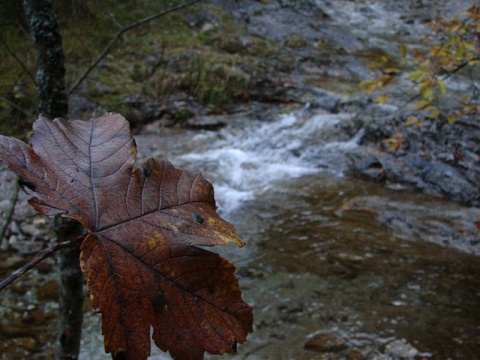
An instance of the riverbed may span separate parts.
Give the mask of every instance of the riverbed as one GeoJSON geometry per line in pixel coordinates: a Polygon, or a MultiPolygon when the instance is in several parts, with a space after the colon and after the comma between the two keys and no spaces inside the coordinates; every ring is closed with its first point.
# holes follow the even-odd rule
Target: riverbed
{"type": "MultiPolygon", "coordinates": [[[[238,234],[248,243],[245,248],[226,247],[218,251],[235,264],[245,298],[255,309],[254,331],[245,345],[239,346],[238,359],[329,359],[358,358],[380,359],[388,353],[399,358],[466,359],[480,351],[478,334],[480,319],[477,309],[480,299],[480,280],[479,235],[475,225],[480,213],[478,209],[463,206],[436,196],[423,194],[398,184],[387,185],[345,176],[342,171],[346,153],[357,145],[358,133],[349,138],[337,128],[348,125],[352,118],[349,114],[334,115],[299,109],[273,116],[268,120],[231,118],[229,127],[219,132],[198,132],[172,129],[159,131],[152,127],[136,137],[141,159],[148,154],[170,158],[176,165],[200,171],[216,186],[220,213],[236,225],[238,234]],[[302,134],[304,140],[294,144],[287,134],[302,134]],[[320,161],[311,153],[336,154],[320,161]]],[[[101,336],[89,326],[98,341],[92,343],[87,334],[86,347],[101,347],[101,336]]],[[[93,355],[84,354],[84,359],[95,359],[93,355]]],[[[169,356],[155,355],[163,360],[169,356]]]]}
{"type": "MultiPolygon", "coordinates": [[[[345,91],[329,97],[347,104],[353,86],[337,80],[351,71],[365,74],[365,68],[334,63],[313,83],[321,89],[322,100],[311,97],[314,105],[270,106],[236,114],[198,119],[199,123],[228,124],[220,131],[206,131],[160,128],[156,122],[144,127],[135,135],[141,161],[151,156],[170,159],[176,166],[202,172],[214,185],[220,214],[237,227],[237,233],[247,244],[241,249],[229,246],[215,250],[234,263],[245,300],[254,307],[254,331],[238,349],[237,359],[475,359],[480,353],[480,235],[480,209],[453,202],[438,194],[424,194],[402,183],[369,181],[347,174],[350,152],[359,148],[367,124],[345,105],[338,114],[322,109],[329,91],[345,91]]],[[[54,346],[58,289],[55,261],[50,258],[0,295],[0,359],[52,359],[54,346]]],[[[328,9],[328,17],[359,29],[359,38],[352,42],[349,36],[337,38],[351,52],[364,41],[393,49],[403,20],[395,11],[396,5],[385,8],[377,1],[344,2],[351,11],[343,12],[339,1],[328,9]],[[386,14],[391,14],[392,32],[373,39],[370,31],[387,27],[386,14]]],[[[8,238],[10,251],[1,253],[2,276],[21,266],[37,251],[46,247],[54,239],[47,219],[35,214],[26,202],[28,197],[21,193],[8,238]]],[[[99,315],[93,314],[87,298],[81,356],[82,360],[110,359],[104,354],[99,315]]],[[[0,187],[3,195],[2,212],[6,210],[15,179],[2,168],[0,187]]],[[[264,27],[267,11],[251,20],[251,28],[266,37],[273,28],[264,27]]],[[[310,64],[296,74],[301,79],[322,70],[310,64]]],[[[414,16],[411,24],[401,26],[414,29],[425,28],[414,16]]],[[[168,355],[153,349],[152,359],[170,359],[168,355]]],[[[325,31],[339,30],[329,23],[325,31]]],[[[413,34],[407,34],[409,39],[419,39],[413,34]]]]}

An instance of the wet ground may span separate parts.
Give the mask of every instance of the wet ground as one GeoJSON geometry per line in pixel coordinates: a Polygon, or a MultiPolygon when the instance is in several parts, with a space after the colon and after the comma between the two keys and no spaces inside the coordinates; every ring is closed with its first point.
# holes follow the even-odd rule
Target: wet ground
{"type": "MultiPolygon", "coordinates": [[[[479,209],[459,205],[434,196],[417,193],[394,184],[386,185],[316,171],[290,177],[283,173],[244,172],[242,176],[274,176],[259,183],[246,179],[242,182],[215,164],[227,161],[224,156],[250,151],[261,153],[257,146],[267,143],[259,139],[242,149],[249,141],[240,128],[231,127],[238,140],[221,133],[202,133],[171,130],[136,137],[141,159],[151,154],[168,157],[180,166],[202,171],[209,180],[223,189],[218,195],[225,217],[234,224],[247,246],[241,249],[230,246],[217,250],[236,265],[245,300],[253,306],[255,312],[254,331],[234,358],[241,359],[474,359],[480,351],[480,305],[479,209]],[[253,190],[246,197],[234,200],[234,207],[225,196],[243,194],[240,184],[253,190]],[[217,162],[211,158],[211,146],[222,148],[217,162]],[[197,157],[184,157],[195,149],[197,157]]],[[[0,359],[52,359],[55,334],[58,287],[55,260],[51,258],[0,294],[0,359]]],[[[10,251],[1,253],[0,270],[2,277],[30,259],[31,253],[52,240],[47,219],[35,215],[25,202],[26,196],[22,195],[9,236],[10,251]]],[[[87,300],[81,360],[110,359],[104,354],[98,316],[92,314],[87,300]]],[[[262,163],[271,170],[276,168],[276,163],[265,164],[267,157],[254,159],[253,153],[246,153],[238,168],[262,170],[262,163]]],[[[2,170],[2,190],[8,199],[14,178],[2,170]]],[[[292,130],[290,122],[287,128],[272,124],[275,133],[292,130]]],[[[151,359],[169,359],[155,349],[151,359]]]]}
{"type": "MultiPolygon", "coordinates": [[[[474,239],[474,223],[471,228],[454,219],[461,212],[465,219],[478,216],[478,211],[407,190],[392,190],[377,184],[356,179],[327,177],[321,173],[294,179],[276,182],[271,189],[227,215],[247,244],[243,249],[228,247],[219,250],[236,264],[244,297],[255,309],[254,331],[235,357],[242,359],[389,359],[380,355],[394,350],[408,358],[447,359],[474,359],[480,351],[480,258],[451,248],[421,240],[422,228],[429,228],[428,224],[438,224],[430,229],[427,238],[445,236],[445,229],[439,232],[439,223],[474,239]],[[397,223],[415,210],[417,215],[417,226],[412,220],[409,234],[397,228],[386,210],[395,211],[397,223]]],[[[54,261],[49,260],[1,294],[0,359],[52,359],[58,287],[50,272],[55,266],[54,261]]],[[[103,354],[98,317],[91,314],[87,301],[82,359],[109,359],[103,354]]],[[[2,269],[9,271],[27,260],[26,256],[2,254],[2,269]]],[[[154,359],[169,358],[155,351],[154,359]]]]}
{"type": "MultiPolygon", "coordinates": [[[[350,179],[330,179],[319,176],[309,176],[296,181],[291,192],[278,189],[252,204],[242,215],[248,218],[239,230],[254,248],[251,261],[240,262],[240,276],[246,276],[243,280],[246,297],[254,304],[256,329],[247,346],[241,348],[241,359],[324,359],[364,358],[375,349],[385,350],[385,346],[402,339],[416,349],[416,358],[451,359],[475,359],[474,354],[480,353],[480,316],[478,309],[480,302],[480,258],[411,237],[407,238],[381,222],[379,208],[359,206],[365,195],[381,197],[385,205],[392,201],[403,203],[407,208],[413,204],[424,206],[425,215],[436,202],[424,195],[393,191],[350,179]]],[[[430,221],[443,221],[433,216],[430,221]]]]}

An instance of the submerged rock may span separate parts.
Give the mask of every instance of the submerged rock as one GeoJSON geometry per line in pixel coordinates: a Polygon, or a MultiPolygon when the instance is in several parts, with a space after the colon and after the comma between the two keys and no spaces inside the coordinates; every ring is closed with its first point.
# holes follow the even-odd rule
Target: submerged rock
{"type": "Polygon", "coordinates": [[[414,358],[418,354],[418,350],[404,340],[396,340],[391,342],[387,345],[385,349],[385,353],[389,355],[392,358],[400,360],[410,360],[414,358]]]}
{"type": "Polygon", "coordinates": [[[334,333],[324,333],[316,335],[306,342],[304,346],[304,349],[319,352],[338,352],[343,350],[347,348],[346,342],[343,338],[338,335],[334,333]]]}

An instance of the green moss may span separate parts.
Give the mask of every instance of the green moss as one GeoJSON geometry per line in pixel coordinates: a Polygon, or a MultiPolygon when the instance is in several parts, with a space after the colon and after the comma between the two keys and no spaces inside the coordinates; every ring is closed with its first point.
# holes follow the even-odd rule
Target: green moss
{"type": "Polygon", "coordinates": [[[243,54],[257,57],[262,58],[266,58],[278,53],[281,47],[278,43],[261,38],[253,36],[249,38],[250,44],[243,52],[243,54]]]}
{"type": "Polygon", "coordinates": [[[219,36],[218,31],[217,29],[211,29],[209,30],[203,31],[198,33],[198,38],[204,45],[209,46],[213,45],[217,40],[219,36]]]}
{"type": "Polygon", "coordinates": [[[293,49],[304,47],[308,45],[308,42],[303,35],[299,34],[295,34],[290,36],[285,40],[284,45],[291,48],[295,48],[293,49]]]}
{"type": "Polygon", "coordinates": [[[177,121],[183,122],[194,117],[195,114],[187,107],[182,107],[184,108],[180,108],[175,114],[174,119],[177,121]]]}
{"type": "MultiPolygon", "coordinates": [[[[236,102],[247,100],[255,67],[253,58],[263,58],[279,53],[280,45],[257,37],[248,36],[247,30],[225,11],[212,6],[202,7],[197,5],[162,17],[125,33],[113,49],[89,75],[80,90],[107,110],[125,112],[130,110],[125,104],[126,94],[141,94],[145,101],[158,102],[171,94],[186,93],[219,112],[236,102]],[[192,17],[206,11],[216,19],[216,28],[200,32],[190,25],[192,17]]],[[[138,0],[134,2],[108,0],[101,2],[90,1],[74,2],[67,0],[59,0],[55,2],[63,34],[63,41],[67,70],[67,84],[73,84],[122,27],[147,16],[154,14],[171,6],[171,1],[138,0]]],[[[36,115],[35,85],[15,59],[6,52],[5,47],[0,46],[0,73],[0,98],[10,99],[26,111],[36,115]],[[19,85],[23,88],[28,96],[20,100],[16,98],[14,88],[19,85]]],[[[6,24],[2,36],[31,74],[35,73],[35,50],[28,35],[13,24],[6,24]]],[[[6,103],[0,107],[1,131],[11,134],[20,130],[17,124],[30,124],[32,119],[25,120],[25,116],[6,103]]],[[[131,116],[142,118],[136,113],[131,116]]]]}

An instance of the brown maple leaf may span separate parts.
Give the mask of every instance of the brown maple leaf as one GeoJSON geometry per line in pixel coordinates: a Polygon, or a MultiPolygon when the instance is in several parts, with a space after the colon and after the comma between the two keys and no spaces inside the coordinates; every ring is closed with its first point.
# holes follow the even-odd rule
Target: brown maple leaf
{"type": "Polygon", "coordinates": [[[81,269],[88,274],[88,284],[94,310],[102,313],[102,327],[106,351],[115,356],[123,352],[126,359],[146,359],[150,354],[150,332],[153,327],[153,339],[158,347],[179,359],[202,359],[205,351],[216,354],[234,351],[237,343],[245,342],[248,333],[252,331],[252,308],[242,301],[234,266],[216,254],[199,247],[232,243],[243,247],[243,243],[234,233],[234,227],[219,217],[216,211],[213,186],[200,175],[177,169],[170,162],[149,159],[138,168],[134,168],[136,157],[136,144],[130,133],[128,122],[120,115],[111,113],[99,118],[88,121],[56,119],[52,122],[42,117],[35,122],[30,146],[14,138],[0,136],[0,157],[20,178],[21,183],[37,195],[29,201],[35,209],[47,215],[61,215],[78,220],[89,232],[81,245],[81,269]]]}

